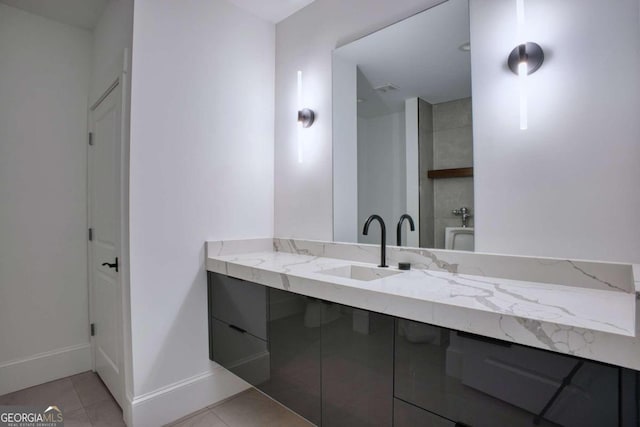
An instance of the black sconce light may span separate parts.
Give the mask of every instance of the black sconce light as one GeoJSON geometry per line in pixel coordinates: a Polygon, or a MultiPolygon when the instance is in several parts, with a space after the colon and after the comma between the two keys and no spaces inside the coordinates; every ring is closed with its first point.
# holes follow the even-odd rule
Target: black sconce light
{"type": "Polygon", "coordinates": [[[304,108],[298,111],[298,116],[297,121],[301,123],[303,128],[308,128],[313,124],[315,119],[315,115],[314,111],[308,108],[304,108]]]}

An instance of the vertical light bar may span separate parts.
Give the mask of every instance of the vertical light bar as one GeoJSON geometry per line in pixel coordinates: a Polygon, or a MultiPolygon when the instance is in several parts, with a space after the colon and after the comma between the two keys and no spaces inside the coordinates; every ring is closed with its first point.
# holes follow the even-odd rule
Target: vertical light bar
{"type": "Polygon", "coordinates": [[[519,82],[520,102],[520,130],[527,130],[528,126],[528,121],[527,88],[527,81],[528,67],[526,61],[523,61],[518,64],[518,78],[519,82]]]}
{"type": "MultiPolygon", "coordinates": [[[[518,65],[519,94],[520,102],[520,129],[525,131],[528,127],[528,115],[527,92],[527,79],[528,69],[526,60],[521,57],[521,61],[518,65]]],[[[518,44],[522,45],[526,43],[525,28],[525,23],[524,0],[516,0],[517,24],[517,30],[518,44]]]]}
{"type": "Polygon", "coordinates": [[[516,0],[517,18],[518,44],[526,43],[525,30],[525,21],[524,4],[524,0],[516,0]]]}
{"type": "MultiPolygon", "coordinates": [[[[298,155],[298,162],[303,164],[303,154],[302,131],[303,125],[301,120],[298,120],[297,125],[297,133],[298,155]]],[[[297,73],[297,111],[299,112],[303,109],[302,102],[302,71],[298,70],[297,73]]]]}

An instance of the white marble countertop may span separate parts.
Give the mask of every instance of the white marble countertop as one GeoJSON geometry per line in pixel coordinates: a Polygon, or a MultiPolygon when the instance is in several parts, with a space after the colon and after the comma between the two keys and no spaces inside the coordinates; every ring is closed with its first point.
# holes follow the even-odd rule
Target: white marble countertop
{"type": "Polygon", "coordinates": [[[274,249],[277,245],[261,244],[223,250],[223,242],[210,242],[207,248],[206,270],[228,275],[272,287],[377,312],[501,339],[633,368],[640,369],[640,348],[636,339],[636,294],[614,290],[597,289],[528,281],[419,269],[403,271],[398,274],[369,281],[363,281],[326,274],[326,270],[352,265],[373,267],[377,265],[345,259],[278,251],[274,249]],[[629,347],[633,354],[620,353],[600,346],[618,340],[624,348],[629,347]]]}

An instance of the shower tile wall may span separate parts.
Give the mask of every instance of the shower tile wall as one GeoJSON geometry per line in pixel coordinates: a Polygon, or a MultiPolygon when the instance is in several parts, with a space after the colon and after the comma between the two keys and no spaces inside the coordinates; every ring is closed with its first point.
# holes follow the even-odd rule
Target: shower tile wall
{"type": "MultiPolygon", "coordinates": [[[[444,227],[461,226],[461,218],[452,214],[452,210],[462,207],[468,207],[474,215],[474,194],[472,177],[431,180],[426,177],[426,170],[473,167],[473,154],[471,98],[454,101],[432,105],[422,101],[419,105],[419,111],[425,111],[424,120],[428,120],[428,113],[432,114],[431,133],[428,125],[420,122],[420,126],[421,214],[421,224],[433,224],[433,227],[421,227],[421,240],[423,234],[426,238],[421,241],[421,246],[440,248],[444,248],[444,227]],[[433,238],[432,242],[426,237],[431,232],[422,230],[432,228],[433,238]]],[[[468,224],[473,227],[473,217],[468,224]]]]}

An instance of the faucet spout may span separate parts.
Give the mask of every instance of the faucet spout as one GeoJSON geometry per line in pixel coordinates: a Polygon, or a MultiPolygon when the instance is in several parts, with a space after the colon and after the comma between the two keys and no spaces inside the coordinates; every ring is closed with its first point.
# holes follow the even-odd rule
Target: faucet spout
{"type": "Polygon", "coordinates": [[[414,222],[412,218],[409,214],[403,214],[400,218],[398,223],[397,226],[397,246],[402,246],[402,242],[401,229],[404,220],[408,220],[410,228],[411,231],[415,231],[415,227],[414,222]]]}
{"type": "Polygon", "coordinates": [[[377,220],[379,222],[381,230],[381,261],[379,267],[387,268],[386,262],[386,227],[383,219],[378,215],[373,214],[369,217],[365,223],[363,231],[363,235],[368,235],[369,226],[373,220],[377,220]]]}

